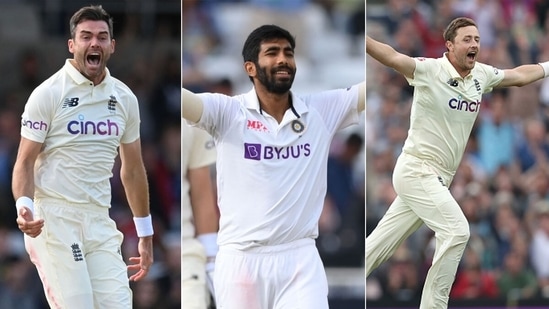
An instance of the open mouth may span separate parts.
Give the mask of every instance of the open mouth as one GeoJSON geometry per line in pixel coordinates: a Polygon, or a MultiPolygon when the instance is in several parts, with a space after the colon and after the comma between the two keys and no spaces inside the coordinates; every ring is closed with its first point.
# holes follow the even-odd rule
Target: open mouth
{"type": "Polygon", "coordinates": [[[86,58],[87,63],[91,65],[95,65],[95,66],[100,64],[101,57],[99,53],[90,53],[86,58]]]}
{"type": "Polygon", "coordinates": [[[477,52],[471,52],[467,54],[467,58],[472,61],[474,61],[476,58],[477,52]]]}

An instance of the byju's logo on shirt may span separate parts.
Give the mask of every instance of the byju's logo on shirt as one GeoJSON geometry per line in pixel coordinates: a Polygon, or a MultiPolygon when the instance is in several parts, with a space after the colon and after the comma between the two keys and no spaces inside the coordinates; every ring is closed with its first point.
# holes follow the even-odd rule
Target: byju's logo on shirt
{"type": "Polygon", "coordinates": [[[302,157],[308,157],[311,153],[311,147],[309,143],[303,144],[294,145],[287,147],[279,147],[267,146],[263,147],[261,144],[251,143],[244,143],[244,158],[254,160],[275,160],[296,159],[302,157]]]}
{"type": "Polygon", "coordinates": [[[473,102],[469,102],[465,100],[455,99],[457,98],[453,98],[449,100],[448,104],[451,109],[462,111],[471,112],[478,112],[480,108],[481,102],[479,101],[473,102]]]}
{"type": "Polygon", "coordinates": [[[79,103],[79,98],[77,97],[73,98],[65,98],[63,104],[62,108],[72,107],[76,107],[79,103]]]}
{"type": "Polygon", "coordinates": [[[109,119],[105,121],[96,121],[98,122],[90,121],[85,121],[82,114],[78,115],[78,120],[73,120],[68,122],[67,127],[67,131],[71,134],[76,135],[80,134],[87,135],[113,135],[117,136],[120,134],[119,127],[117,123],[109,119]]]}

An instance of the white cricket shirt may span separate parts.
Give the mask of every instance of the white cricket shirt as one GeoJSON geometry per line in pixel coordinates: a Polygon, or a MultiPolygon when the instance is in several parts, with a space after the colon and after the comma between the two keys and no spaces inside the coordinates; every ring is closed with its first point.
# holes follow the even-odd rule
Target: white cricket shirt
{"type": "Polygon", "coordinates": [[[260,110],[258,99],[254,89],[245,94],[232,97],[208,93],[199,95],[204,103],[204,111],[198,125],[210,132],[216,142],[218,199],[221,214],[218,241],[219,245],[231,246],[237,249],[244,249],[256,246],[282,244],[305,238],[316,238],[318,234],[318,222],[326,193],[327,161],[329,146],[336,131],[358,122],[358,87],[354,86],[347,89],[332,90],[301,97],[292,94],[293,109],[287,110],[281,123],[260,110]]]}
{"type": "Polygon", "coordinates": [[[491,66],[477,62],[470,74],[462,79],[458,73],[449,61],[445,55],[439,59],[425,58],[415,58],[416,66],[413,79],[407,78],[410,85],[415,87],[414,91],[409,132],[402,151],[422,159],[434,161],[453,174],[459,165],[476,118],[480,110],[482,94],[492,91],[493,87],[500,83],[504,76],[504,72],[491,66]]]}
{"type": "Polygon", "coordinates": [[[140,137],[139,129],[140,119],[137,99],[130,89],[120,81],[110,75],[108,71],[104,80],[96,86],[79,72],[67,59],[63,67],[34,90],[27,101],[22,117],[21,137],[43,144],[43,150],[39,155],[35,164],[35,198],[52,198],[63,199],[71,203],[93,203],[110,208],[111,196],[111,189],[109,180],[112,176],[112,170],[120,143],[132,143],[140,137]]]}
{"type": "Polygon", "coordinates": [[[216,154],[213,139],[206,131],[183,124],[182,127],[182,155],[181,159],[182,173],[182,219],[181,234],[183,239],[195,238],[195,227],[193,221],[193,213],[190,200],[190,184],[186,173],[190,169],[198,168],[214,164],[216,159],[216,154]]]}

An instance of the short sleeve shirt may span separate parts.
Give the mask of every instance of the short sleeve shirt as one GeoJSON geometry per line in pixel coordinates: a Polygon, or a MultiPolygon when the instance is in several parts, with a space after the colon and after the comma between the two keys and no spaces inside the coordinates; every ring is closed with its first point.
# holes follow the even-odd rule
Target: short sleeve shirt
{"type": "Polygon", "coordinates": [[[292,95],[292,108],[287,110],[280,124],[260,109],[257,95],[254,89],[245,94],[232,97],[224,95],[207,93],[199,95],[204,103],[204,112],[197,126],[204,128],[214,137],[218,157],[217,162],[218,204],[221,216],[218,244],[243,249],[256,246],[281,244],[304,238],[316,238],[318,234],[318,223],[326,192],[327,157],[330,144],[336,131],[358,122],[357,104],[358,100],[358,87],[354,86],[347,89],[338,89],[305,96],[292,95]]]}
{"type": "Polygon", "coordinates": [[[36,88],[31,94],[26,104],[22,117],[21,136],[27,139],[44,144],[35,164],[35,199],[52,198],[63,199],[71,203],[92,203],[110,208],[111,196],[110,180],[119,145],[136,141],[140,135],[139,129],[140,119],[137,99],[130,89],[120,81],[111,76],[108,70],[105,79],[99,84],[94,86],[92,82],[82,75],[67,59],[65,65],[57,72],[36,88]]]}
{"type": "Polygon", "coordinates": [[[504,77],[503,71],[482,63],[476,63],[470,74],[462,79],[445,55],[439,59],[427,58],[415,58],[416,68],[412,79],[407,78],[410,85],[415,87],[411,112],[410,128],[402,151],[426,160],[432,160],[453,174],[459,165],[472,129],[481,107],[482,95],[492,90],[504,77]]]}

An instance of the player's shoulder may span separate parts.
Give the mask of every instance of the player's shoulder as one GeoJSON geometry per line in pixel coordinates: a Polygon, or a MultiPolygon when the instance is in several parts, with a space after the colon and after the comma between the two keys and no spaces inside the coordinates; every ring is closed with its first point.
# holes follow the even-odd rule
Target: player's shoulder
{"type": "Polygon", "coordinates": [[[474,67],[472,72],[474,76],[479,77],[483,77],[496,76],[502,74],[501,70],[491,65],[479,62],[477,62],[474,67]]]}
{"type": "Polygon", "coordinates": [[[137,101],[137,97],[131,88],[118,78],[111,76],[110,75],[107,82],[111,83],[113,89],[118,96],[125,98],[129,98],[135,101],[137,101]]]}

